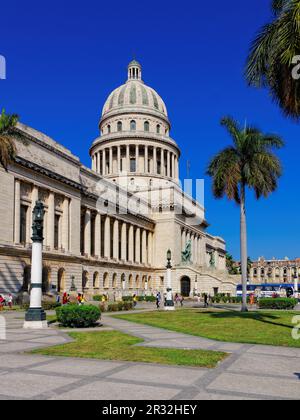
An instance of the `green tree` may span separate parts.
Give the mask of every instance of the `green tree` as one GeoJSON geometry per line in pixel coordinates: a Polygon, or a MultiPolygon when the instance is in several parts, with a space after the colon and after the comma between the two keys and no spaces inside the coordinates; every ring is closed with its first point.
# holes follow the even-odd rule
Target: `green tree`
{"type": "Polygon", "coordinates": [[[232,255],[228,253],[226,253],[226,266],[229,274],[233,275],[237,275],[239,270],[238,271],[238,266],[236,264],[235,260],[234,260],[232,255]]]}
{"type": "Polygon", "coordinates": [[[233,141],[233,145],[229,146],[217,154],[210,162],[207,170],[207,174],[212,177],[212,185],[215,198],[220,199],[225,196],[230,200],[235,201],[240,207],[240,233],[241,255],[241,266],[243,290],[243,298],[242,311],[247,311],[247,242],[246,219],[246,188],[253,189],[257,198],[266,197],[271,193],[276,190],[278,179],[282,174],[281,164],[277,156],[273,153],[273,149],[278,149],[284,146],[284,142],[279,136],[271,134],[264,134],[257,128],[248,126],[243,129],[240,127],[237,121],[230,117],[226,117],[221,120],[221,125],[225,127],[233,141]]]}
{"type": "Polygon", "coordinates": [[[7,171],[9,165],[14,159],[16,155],[16,149],[15,145],[14,138],[19,137],[15,130],[16,125],[18,121],[19,117],[15,114],[9,115],[5,113],[5,110],[2,110],[0,117],[0,165],[7,171]]]}
{"type": "Polygon", "coordinates": [[[273,99],[280,107],[286,116],[299,120],[300,118],[300,67],[295,66],[300,62],[300,0],[272,0],[273,18],[271,22],[263,26],[252,43],[247,61],[245,73],[248,84],[257,87],[264,87],[269,90],[273,99]]]}

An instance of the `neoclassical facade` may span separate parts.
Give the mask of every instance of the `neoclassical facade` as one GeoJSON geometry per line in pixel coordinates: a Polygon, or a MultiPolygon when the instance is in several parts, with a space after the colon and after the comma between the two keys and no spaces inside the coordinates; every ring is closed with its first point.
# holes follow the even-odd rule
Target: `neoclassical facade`
{"type": "Polygon", "coordinates": [[[300,280],[300,258],[298,258],[291,260],[287,257],[283,259],[279,260],[276,259],[268,260],[261,256],[257,261],[253,262],[250,272],[250,280],[252,284],[273,283],[284,283],[293,284],[295,279],[296,274],[300,280]]]}
{"type": "Polygon", "coordinates": [[[93,141],[90,150],[91,168],[87,168],[68,150],[44,134],[20,123],[16,128],[27,142],[16,139],[17,157],[7,172],[0,168],[0,293],[17,292],[28,289],[30,285],[31,230],[32,212],[37,199],[41,199],[45,205],[43,290],[62,292],[72,288],[90,294],[148,294],[165,288],[165,276],[166,254],[169,248],[172,252],[172,281],[174,291],[189,295],[202,292],[213,293],[220,292],[235,293],[235,280],[226,272],[225,249],[224,239],[207,234],[207,224],[203,207],[181,189],[179,178],[180,149],[174,139],[169,136],[171,128],[165,104],[159,95],[142,81],[142,67],[134,60],[128,67],[128,78],[125,84],[113,91],[105,102],[99,124],[100,136],[93,141]]]}

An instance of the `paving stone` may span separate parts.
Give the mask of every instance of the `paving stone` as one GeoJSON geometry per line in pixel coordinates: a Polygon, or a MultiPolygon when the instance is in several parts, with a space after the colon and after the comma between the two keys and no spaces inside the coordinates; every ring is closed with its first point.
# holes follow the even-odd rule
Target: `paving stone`
{"type": "Polygon", "coordinates": [[[275,355],[276,355],[284,357],[295,357],[300,358],[300,348],[290,348],[282,347],[266,346],[256,345],[258,346],[254,346],[248,350],[248,353],[275,355]]]}
{"type": "Polygon", "coordinates": [[[236,400],[259,400],[259,398],[253,398],[245,396],[239,396],[232,394],[233,395],[227,394],[229,395],[217,393],[211,393],[203,391],[196,395],[193,399],[194,400],[202,400],[206,401],[210,400],[217,401],[227,400],[231,401],[236,400]]]}
{"type": "Polygon", "coordinates": [[[142,365],[128,367],[126,370],[112,374],[110,378],[127,380],[149,382],[149,383],[164,384],[168,385],[169,384],[181,386],[185,386],[193,384],[196,381],[202,378],[208,370],[194,369],[189,369],[177,367],[172,367],[149,365],[150,366],[142,365]]]}
{"type": "Polygon", "coordinates": [[[10,373],[5,375],[1,375],[1,394],[9,396],[11,395],[17,397],[32,398],[42,393],[48,392],[60,387],[63,386],[69,385],[76,381],[76,379],[65,378],[46,375],[48,376],[30,374],[23,372],[18,373],[10,373]]]}
{"type": "Polygon", "coordinates": [[[254,394],[258,396],[262,395],[262,396],[266,395],[278,398],[284,398],[299,399],[300,395],[300,383],[299,379],[290,380],[286,379],[275,380],[274,378],[250,375],[244,375],[228,373],[225,373],[220,375],[217,379],[210,384],[207,389],[216,391],[221,390],[237,393],[254,394]]]}
{"type": "Polygon", "coordinates": [[[230,367],[230,371],[240,372],[244,372],[257,373],[262,375],[265,374],[276,376],[286,376],[294,378],[296,372],[300,372],[300,365],[295,364],[295,359],[291,358],[262,355],[261,354],[258,358],[257,354],[244,354],[230,367]]]}
{"type": "Polygon", "coordinates": [[[67,374],[85,376],[92,376],[101,374],[124,365],[124,362],[115,362],[96,360],[86,359],[86,360],[70,358],[61,358],[63,359],[53,361],[49,364],[32,368],[30,371],[36,371],[54,373],[67,374]]]}
{"type": "Polygon", "coordinates": [[[85,385],[57,396],[50,398],[52,399],[67,400],[78,400],[78,398],[85,400],[139,400],[169,400],[175,396],[178,392],[178,390],[169,388],[165,388],[157,386],[143,386],[130,384],[118,383],[112,382],[114,383],[97,381],[90,384],[85,385]]]}
{"type": "Polygon", "coordinates": [[[13,369],[18,368],[24,368],[29,366],[32,365],[45,362],[51,362],[51,360],[55,360],[50,357],[41,356],[37,355],[28,355],[8,354],[5,354],[1,355],[0,363],[0,367],[13,369]]]}

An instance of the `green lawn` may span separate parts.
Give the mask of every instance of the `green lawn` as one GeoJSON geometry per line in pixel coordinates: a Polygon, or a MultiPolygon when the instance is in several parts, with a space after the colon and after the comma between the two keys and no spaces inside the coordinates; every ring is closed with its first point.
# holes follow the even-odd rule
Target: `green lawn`
{"type": "Polygon", "coordinates": [[[202,310],[186,309],[170,312],[164,312],[162,311],[137,314],[115,315],[115,317],[129,321],[189,334],[203,337],[220,341],[281,346],[294,347],[300,347],[300,341],[293,340],[291,334],[295,325],[292,324],[292,318],[296,315],[300,315],[300,312],[271,311],[242,313],[234,311],[202,310]]]}
{"type": "Polygon", "coordinates": [[[75,341],[75,342],[39,350],[34,350],[32,353],[50,356],[58,356],[88,358],[93,358],[97,359],[152,363],[156,363],[170,365],[178,365],[200,367],[213,368],[222,360],[227,356],[225,353],[219,352],[196,350],[190,350],[168,349],[141,347],[134,346],[135,344],[142,343],[143,340],[132,336],[115,331],[104,331],[102,332],[70,332],[69,334],[75,341]]]}

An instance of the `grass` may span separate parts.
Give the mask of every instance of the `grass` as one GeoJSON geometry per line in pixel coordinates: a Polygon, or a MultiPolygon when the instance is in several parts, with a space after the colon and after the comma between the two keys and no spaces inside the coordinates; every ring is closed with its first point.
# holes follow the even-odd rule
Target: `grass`
{"type": "Polygon", "coordinates": [[[183,309],[172,312],[150,312],[137,314],[115,315],[116,318],[138,323],[166,329],[174,331],[226,342],[244,343],[268,345],[291,347],[300,347],[300,340],[294,340],[291,335],[292,331],[295,326],[292,322],[293,317],[300,314],[300,312],[270,311],[242,313],[236,311],[183,309]]]}
{"type": "Polygon", "coordinates": [[[188,350],[161,348],[141,347],[135,345],[143,342],[143,340],[126,334],[115,331],[105,331],[101,332],[70,332],[69,336],[75,340],[74,342],[44,349],[35,350],[30,353],[52,356],[57,356],[87,358],[106,360],[140,362],[161,364],[213,368],[222,360],[227,356],[226,353],[210,351],[196,350],[188,350]]]}

